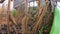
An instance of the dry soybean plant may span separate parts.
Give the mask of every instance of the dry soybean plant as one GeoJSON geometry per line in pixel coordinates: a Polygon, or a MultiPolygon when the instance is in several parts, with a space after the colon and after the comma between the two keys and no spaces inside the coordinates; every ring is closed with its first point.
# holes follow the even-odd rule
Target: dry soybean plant
{"type": "MultiPolygon", "coordinates": [[[[32,14],[31,14],[27,11],[29,11],[28,8],[29,10],[28,6],[29,0],[24,0],[20,0],[20,3],[18,9],[16,13],[16,16],[14,17],[10,10],[10,4],[11,0],[8,0],[8,4],[7,13],[7,28],[8,34],[15,34],[13,33],[18,34],[18,33],[21,34],[38,34],[36,33],[40,30],[38,29],[41,29],[44,24],[43,25],[43,20],[46,15],[46,12],[48,12],[49,2],[49,0],[45,0],[45,6],[43,8],[42,3],[43,3],[42,0],[37,0],[38,2],[38,6],[36,12],[35,17],[32,18],[32,14]],[[22,7],[23,1],[25,1],[25,7],[23,8],[25,8],[23,12],[22,13],[22,9],[21,11],[22,7]],[[34,19],[34,21],[33,23],[31,19],[34,19]],[[29,29],[30,27],[30,31],[29,29]],[[31,23],[32,23],[32,24],[31,25],[31,23]]],[[[48,15],[48,19],[47,17],[45,24],[46,22],[46,24],[50,21],[48,20],[51,15],[51,11],[48,15]]],[[[14,0],[14,1],[15,1],[16,0],[14,0]]],[[[49,8],[49,10],[50,10],[50,9],[49,8]]]]}

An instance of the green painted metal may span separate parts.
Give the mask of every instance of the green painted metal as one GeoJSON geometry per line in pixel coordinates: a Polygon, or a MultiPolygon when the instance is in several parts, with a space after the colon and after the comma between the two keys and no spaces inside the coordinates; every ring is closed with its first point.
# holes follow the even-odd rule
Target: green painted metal
{"type": "Polygon", "coordinates": [[[55,7],[54,16],[54,20],[52,26],[50,33],[51,34],[60,34],[60,9],[57,7],[55,7]]]}

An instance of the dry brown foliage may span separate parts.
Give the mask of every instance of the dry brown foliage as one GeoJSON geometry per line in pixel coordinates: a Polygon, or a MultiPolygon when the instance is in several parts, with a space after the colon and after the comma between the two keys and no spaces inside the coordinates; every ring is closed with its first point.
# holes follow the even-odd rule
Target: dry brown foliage
{"type": "MultiPolygon", "coordinates": [[[[7,8],[8,10],[6,11],[7,15],[6,15],[7,16],[6,19],[7,19],[7,25],[8,25],[8,34],[11,34],[11,27],[10,27],[10,24],[13,24],[13,25],[18,25],[18,24],[21,24],[22,32],[21,32],[22,34],[37,34],[37,32],[43,26],[43,23],[42,22],[43,22],[43,17],[46,16],[46,14],[49,4],[48,0],[45,0],[46,1],[46,5],[44,7],[42,7],[42,0],[38,0],[38,9],[37,9],[36,14],[35,14],[36,16],[34,17],[35,22],[34,23],[31,20],[32,18],[31,16],[33,15],[28,13],[28,0],[25,0],[26,2],[25,2],[25,9],[23,13],[21,9],[22,8],[22,2],[23,0],[20,1],[20,4],[17,11],[17,15],[15,17],[12,14],[10,10],[10,2],[11,0],[8,1],[8,8],[7,8]],[[28,24],[31,24],[32,28],[31,31],[30,30],[28,30],[29,27],[28,27],[28,24]],[[31,23],[33,23],[33,25],[31,23]]],[[[0,14],[3,13],[3,11],[5,11],[3,8],[2,9],[0,9],[0,14]]],[[[51,16],[51,13],[49,14],[48,18],[51,16]]],[[[47,23],[48,19],[46,20],[46,25],[48,22],[47,23]]],[[[3,17],[0,17],[0,19],[3,17]]],[[[4,19],[3,19],[4,20],[4,19]]],[[[1,23],[0,23],[1,24],[1,23]]],[[[3,23],[2,23],[3,24],[3,23]]],[[[15,28],[15,27],[14,27],[15,28]]],[[[16,29],[15,29],[16,30],[16,29]]],[[[17,31],[16,32],[17,32],[17,31]]]]}

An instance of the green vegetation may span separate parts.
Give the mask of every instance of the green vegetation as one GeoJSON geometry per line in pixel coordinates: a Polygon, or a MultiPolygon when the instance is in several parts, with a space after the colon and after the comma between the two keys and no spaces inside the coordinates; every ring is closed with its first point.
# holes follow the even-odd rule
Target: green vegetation
{"type": "Polygon", "coordinates": [[[13,10],[13,13],[12,11],[13,16],[17,16],[16,15],[17,10],[13,10]]]}

